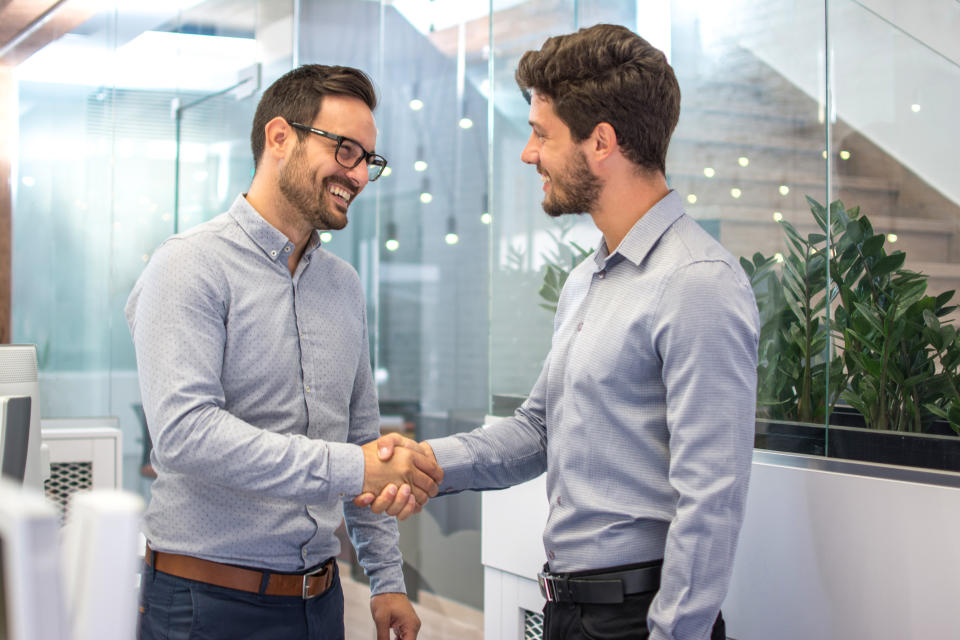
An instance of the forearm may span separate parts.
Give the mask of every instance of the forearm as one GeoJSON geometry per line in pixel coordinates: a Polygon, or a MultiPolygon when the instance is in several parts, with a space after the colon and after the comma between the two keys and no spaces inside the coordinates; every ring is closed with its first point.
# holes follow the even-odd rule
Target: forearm
{"type": "Polygon", "coordinates": [[[356,506],[348,502],[344,504],[344,515],[347,528],[359,560],[370,580],[371,595],[385,593],[406,593],[402,569],[402,557],[398,547],[399,537],[397,522],[395,518],[381,514],[376,514],[365,508],[356,506]]]}
{"type": "Polygon", "coordinates": [[[182,411],[170,412],[149,412],[154,454],[161,469],[194,477],[200,481],[228,486],[242,491],[311,504],[334,503],[343,497],[352,497],[361,491],[363,476],[363,454],[359,447],[350,444],[309,439],[305,436],[276,433],[247,423],[223,409],[208,404],[182,411]]]}
{"type": "Polygon", "coordinates": [[[449,493],[469,489],[477,490],[506,488],[536,477],[546,470],[546,441],[545,428],[521,407],[515,416],[503,419],[470,432],[427,441],[432,448],[440,466],[444,471],[444,479],[440,487],[440,493],[449,493]]]}

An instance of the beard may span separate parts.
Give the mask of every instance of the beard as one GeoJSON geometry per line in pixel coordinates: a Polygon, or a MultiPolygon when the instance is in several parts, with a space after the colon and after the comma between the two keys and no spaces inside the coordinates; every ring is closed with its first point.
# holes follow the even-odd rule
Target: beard
{"type": "Polygon", "coordinates": [[[342,185],[352,194],[355,190],[348,182],[330,177],[325,178],[318,187],[306,164],[304,148],[299,146],[293,153],[289,162],[282,166],[279,173],[278,184],[280,192],[288,201],[314,229],[327,230],[341,230],[347,225],[346,208],[342,208],[335,204],[331,204],[328,189],[331,181],[342,185]],[[336,213],[334,207],[341,210],[336,213]]]}
{"type": "Polygon", "coordinates": [[[589,212],[594,208],[602,186],[602,181],[590,170],[584,152],[577,148],[569,162],[558,171],[549,175],[551,183],[550,193],[543,199],[542,206],[547,214],[553,217],[559,217],[566,214],[577,214],[589,212]]]}

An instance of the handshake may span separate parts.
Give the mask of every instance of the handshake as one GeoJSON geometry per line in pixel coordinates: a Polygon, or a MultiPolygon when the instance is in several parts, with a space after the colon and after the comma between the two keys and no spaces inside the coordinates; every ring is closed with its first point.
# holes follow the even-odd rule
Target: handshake
{"type": "Polygon", "coordinates": [[[443,478],[443,471],[438,465],[432,448],[426,443],[420,443],[395,433],[385,435],[362,446],[365,468],[362,493],[353,500],[354,504],[361,507],[369,507],[376,513],[386,513],[402,520],[420,511],[429,498],[437,495],[439,485],[443,478]]]}

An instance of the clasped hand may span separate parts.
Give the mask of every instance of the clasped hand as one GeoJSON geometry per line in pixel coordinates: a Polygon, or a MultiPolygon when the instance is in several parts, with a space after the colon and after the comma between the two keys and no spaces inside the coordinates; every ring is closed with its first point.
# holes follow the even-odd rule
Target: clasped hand
{"type": "Polygon", "coordinates": [[[368,506],[376,513],[386,513],[402,520],[420,511],[428,499],[437,495],[438,487],[443,478],[443,471],[438,465],[432,449],[427,443],[420,443],[397,434],[387,434],[362,446],[364,454],[365,474],[362,492],[353,502],[360,507],[368,506]]]}

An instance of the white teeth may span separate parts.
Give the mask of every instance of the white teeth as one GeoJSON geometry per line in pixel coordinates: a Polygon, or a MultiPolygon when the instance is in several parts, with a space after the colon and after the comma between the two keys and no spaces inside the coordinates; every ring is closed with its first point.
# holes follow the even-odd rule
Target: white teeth
{"type": "Polygon", "coordinates": [[[341,187],[336,185],[332,185],[329,190],[332,194],[341,198],[348,202],[350,201],[351,195],[348,191],[341,187]]]}
{"type": "Polygon", "coordinates": [[[547,175],[541,174],[541,180],[544,184],[545,183],[550,181],[550,179],[547,175]]]}

